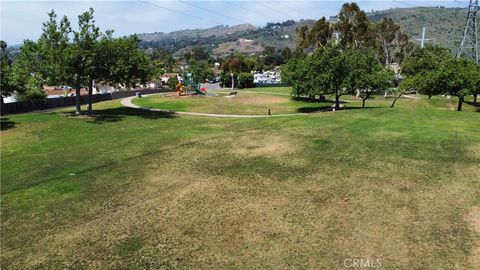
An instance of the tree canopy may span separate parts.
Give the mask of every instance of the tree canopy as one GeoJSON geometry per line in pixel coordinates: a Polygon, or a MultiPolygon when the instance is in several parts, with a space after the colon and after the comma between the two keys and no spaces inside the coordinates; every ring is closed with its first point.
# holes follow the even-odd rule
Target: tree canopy
{"type": "Polygon", "coordinates": [[[138,46],[139,39],[135,36],[129,36],[118,38],[113,38],[111,29],[103,32],[96,26],[94,18],[94,9],[90,9],[78,16],[78,28],[73,30],[67,17],[63,17],[59,22],[56,14],[53,10],[48,14],[49,18],[43,25],[41,35],[37,42],[26,40],[12,68],[13,72],[12,79],[16,84],[17,92],[29,97],[28,93],[37,93],[33,97],[39,97],[38,93],[43,93],[42,88],[44,84],[55,86],[64,85],[70,85],[75,86],[77,100],[76,113],[80,113],[80,90],[82,86],[88,85],[88,112],[92,110],[91,98],[94,80],[99,80],[107,83],[134,87],[137,82],[143,83],[149,78],[151,69],[150,59],[138,46]]]}
{"type": "Polygon", "coordinates": [[[342,95],[355,93],[356,90],[362,90],[368,97],[372,91],[385,88],[392,79],[380,64],[376,60],[372,51],[363,49],[348,47],[346,48],[340,45],[330,44],[310,55],[303,58],[295,59],[282,67],[282,79],[292,86],[292,94],[296,96],[303,96],[314,97],[318,95],[323,95],[330,94],[335,96],[335,108],[339,109],[340,100],[339,99],[342,95]]]}

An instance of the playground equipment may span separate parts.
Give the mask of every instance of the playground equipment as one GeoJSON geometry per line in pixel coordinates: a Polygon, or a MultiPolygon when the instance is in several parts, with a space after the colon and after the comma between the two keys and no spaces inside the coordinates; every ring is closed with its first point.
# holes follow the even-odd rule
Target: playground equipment
{"type": "Polygon", "coordinates": [[[183,83],[181,79],[177,84],[176,87],[176,91],[180,97],[182,95],[184,91],[183,90],[183,83]]]}
{"type": "Polygon", "coordinates": [[[184,73],[183,76],[183,80],[180,80],[176,87],[177,93],[180,95],[206,95],[206,90],[205,88],[201,88],[201,84],[198,82],[194,82],[191,73],[184,73]]]}

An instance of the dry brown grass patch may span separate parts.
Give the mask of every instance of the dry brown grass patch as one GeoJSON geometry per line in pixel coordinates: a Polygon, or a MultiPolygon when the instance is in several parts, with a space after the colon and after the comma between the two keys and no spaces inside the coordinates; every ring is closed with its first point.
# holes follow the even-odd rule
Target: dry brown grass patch
{"type": "Polygon", "coordinates": [[[246,105],[267,105],[283,103],[289,100],[287,98],[279,96],[269,95],[250,94],[240,93],[234,100],[238,103],[246,105]]]}
{"type": "Polygon", "coordinates": [[[474,249],[473,250],[471,256],[471,261],[475,269],[480,269],[480,236],[479,238],[480,232],[480,207],[478,206],[474,206],[467,215],[466,217],[466,221],[470,224],[476,233],[477,235],[474,249]]]}
{"type": "Polygon", "coordinates": [[[260,135],[245,136],[240,138],[232,141],[231,151],[236,154],[247,156],[281,156],[293,153],[297,150],[297,146],[292,143],[292,141],[282,136],[274,135],[265,135],[260,135]]]}

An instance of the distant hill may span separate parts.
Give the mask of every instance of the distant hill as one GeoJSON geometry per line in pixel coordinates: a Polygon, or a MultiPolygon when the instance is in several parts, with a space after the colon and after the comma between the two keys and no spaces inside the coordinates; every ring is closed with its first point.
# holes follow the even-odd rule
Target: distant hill
{"type": "Polygon", "coordinates": [[[148,50],[163,47],[180,54],[186,50],[194,46],[203,46],[215,55],[226,55],[235,52],[250,54],[258,53],[262,51],[265,46],[272,46],[278,48],[288,47],[293,48],[296,46],[296,28],[302,25],[307,24],[311,25],[315,22],[312,20],[305,20],[297,21],[289,20],[281,23],[269,23],[263,27],[255,27],[249,24],[243,24],[230,27],[222,25],[206,29],[182,30],[169,33],[149,33],[137,34],[141,41],[140,46],[148,50]]]}
{"type": "MultiPolygon", "coordinates": [[[[278,48],[289,47],[293,49],[296,45],[296,30],[300,25],[314,25],[315,20],[303,20],[297,21],[289,20],[281,23],[269,23],[265,26],[259,28],[249,24],[244,24],[233,26],[218,26],[206,29],[182,30],[169,33],[150,33],[138,34],[142,47],[148,50],[161,47],[169,49],[179,54],[193,46],[203,46],[215,55],[225,55],[237,52],[252,54],[261,52],[265,46],[272,46],[278,48]]],[[[419,44],[415,39],[421,39],[422,27],[426,27],[426,38],[434,40],[429,41],[446,47],[454,51],[457,47],[466,18],[467,9],[436,7],[416,7],[414,8],[398,8],[367,13],[370,20],[379,22],[385,17],[390,17],[410,36],[411,40],[419,44]]]]}
{"type": "MultiPolygon", "coordinates": [[[[404,31],[409,35],[411,39],[420,39],[422,34],[422,27],[426,27],[426,38],[435,40],[429,41],[448,48],[454,52],[458,44],[466,20],[467,10],[465,8],[421,7],[417,7],[415,8],[410,8],[392,9],[368,13],[369,19],[373,21],[380,21],[385,17],[391,17],[395,22],[401,26],[403,31],[404,31]]],[[[419,40],[415,42],[419,44],[419,40]]]]}

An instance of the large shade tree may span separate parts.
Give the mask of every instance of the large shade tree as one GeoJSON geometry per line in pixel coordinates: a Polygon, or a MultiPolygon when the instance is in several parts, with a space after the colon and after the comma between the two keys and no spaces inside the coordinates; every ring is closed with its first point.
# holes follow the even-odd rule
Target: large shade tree
{"type": "Polygon", "coordinates": [[[383,68],[376,60],[371,51],[363,49],[358,49],[350,47],[346,48],[339,45],[329,44],[322,49],[317,51],[312,55],[297,59],[293,59],[282,68],[282,79],[292,86],[292,94],[296,96],[303,96],[312,97],[329,94],[334,96],[335,100],[335,109],[340,109],[340,97],[347,94],[352,94],[359,90],[363,92],[367,99],[373,91],[384,87],[390,81],[383,68]]]}
{"type": "Polygon", "coordinates": [[[437,94],[448,94],[458,97],[458,103],[457,110],[461,112],[464,99],[468,95],[477,93],[480,82],[480,76],[479,66],[471,61],[463,59],[457,59],[451,54],[446,52],[443,48],[431,48],[420,52],[413,58],[408,60],[406,67],[406,78],[400,84],[401,91],[416,91],[431,96],[437,94]]]}
{"type": "Polygon", "coordinates": [[[372,32],[370,27],[370,23],[364,11],[360,9],[356,3],[344,3],[340,11],[338,16],[339,20],[335,25],[335,30],[339,32],[340,38],[340,42],[343,46],[366,47],[370,47],[372,40],[372,32]]]}
{"type": "Polygon", "coordinates": [[[49,13],[49,20],[43,24],[42,34],[37,42],[25,41],[20,53],[13,67],[13,80],[16,84],[19,92],[24,93],[40,93],[33,90],[42,88],[44,84],[51,85],[75,85],[76,97],[76,114],[81,114],[81,106],[80,91],[83,85],[88,85],[88,112],[92,113],[92,93],[94,80],[100,80],[106,83],[122,84],[129,87],[134,87],[138,82],[143,83],[149,78],[151,67],[149,58],[143,51],[138,48],[138,38],[134,36],[118,38],[112,38],[112,31],[101,32],[95,24],[93,8],[78,16],[78,30],[72,30],[68,18],[64,17],[57,23],[57,16],[54,11],[49,13]]]}

